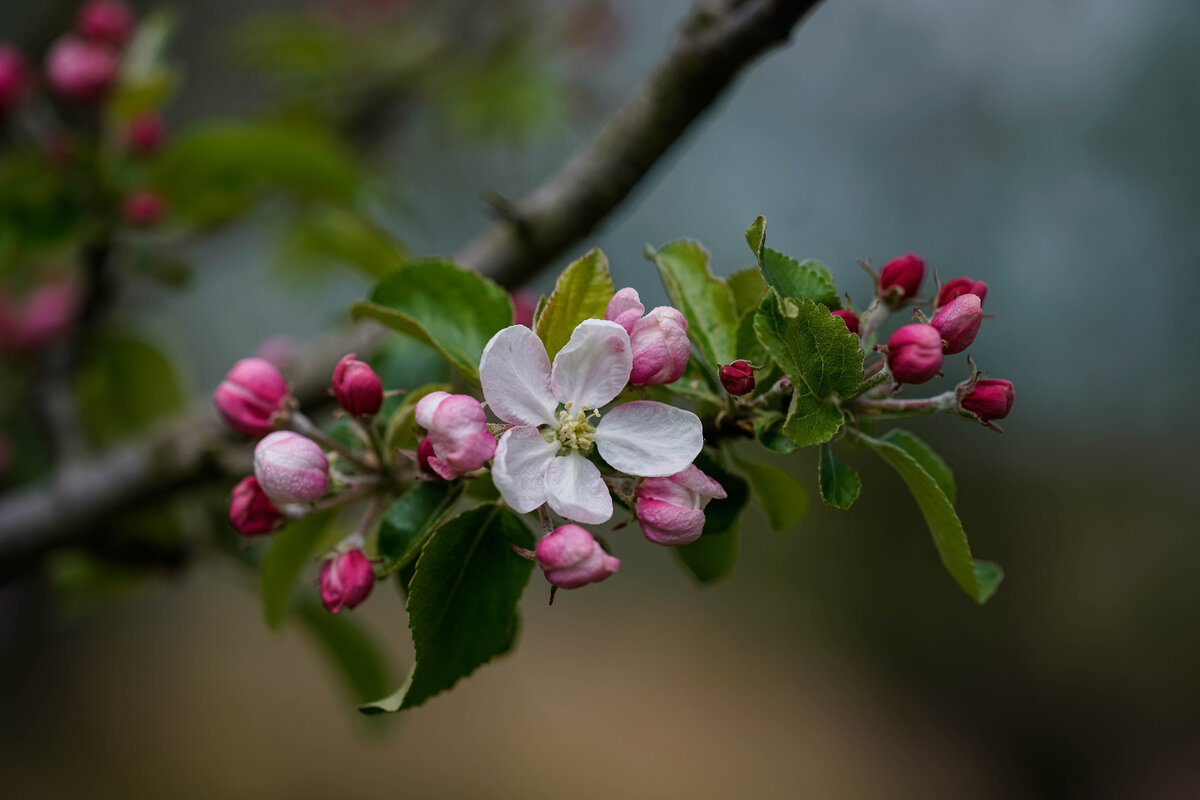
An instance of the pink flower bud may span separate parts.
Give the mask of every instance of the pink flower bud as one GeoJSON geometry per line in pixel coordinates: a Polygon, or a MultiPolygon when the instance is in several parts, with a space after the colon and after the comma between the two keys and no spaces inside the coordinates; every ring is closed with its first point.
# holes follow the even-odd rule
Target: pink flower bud
{"type": "Polygon", "coordinates": [[[255,448],[254,457],[255,475],[261,488],[271,500],[278,504],[287,503],[306,503],[320,499],[329,490],[328,458],[320,446],[313,441],[299,434],[289,431],[276,431],[263,438],[255,448]]]}
{"type": "Polygon", "coordinates": [[[19,304],[11,305],[0,298],[0,349],[13,352],[26,352],[38,350],[60,339],[73,328],[79,309],[79,298],[76,286],[71,280],[59,280],[39,286],[19,304]]]}
{"type": "Polygon", "coordinates": [[[135,118],[129,125],[125,133],[126,148],[133,154],[141,156],[151,155],[160,148],[165,138],[165,128],[161,117],[153,114],[145,114],[135,118]]]}
{"type": "Polygon", "coordinates": [[[681,377],[686,369],[691,353],[687,321],[677,309],[667,306],[657,307],[634,324],[630,339],[633,362],[629,383],[638,386],[643,386],[673,383],[681,377]]]}
{"type": "Polygon", "coordinates": [[[161,221],[165,213],[165,204],[161,196],[154,192],[142,190],[134,192],[126,197],[123,208],[123,217],[128,224],[137,227],[150,227],[161,221]]]}
{"type": "Polygon", "coordinates": [[[743,360],[739,360],[730,364],[721,366],[719,370],[719,378],[723,386],[728,393],[735,396],[742,396],[748,394],[754,390],[756,384],[753,366],[743,360]]]}
{"type": "Polygon", "coordinates": [[[58,39],[51,47],[46,58],[46,69],[49,85],[55,92],[68,99],[82,101],[95,101],[101,99],[112,86],[117,76],[120,63],[118,54],[106,45],[67,35],[58,39]]]}
{"type": "Polygon", "coordinates": [[[229,513],[229,519],[234,528],[242,534],[250,536],[269,533],[282,518],[281,513],[263,491],[254,476],[244,478],[233,490],[229,513]]]}
{"type": "Polygon", "coordinates": [[[919,384],[929,381],[940,371],[943,362],[942,337],[938,330],[930,325],[915,323],[903,326],[893,333],[888,342],[887,348],[888,363],[894,378],[899,383],[919,384]]]}
{"type": "Polygon", "coordinates": [[[527,290],[518,290],[510,294],[514,308],[514,323],[533,328],[534,316],[541,297],[537,293],[527,290]]]}
{"type": "Polygon", "coordinates": [[[136,26],[136,18],[129,6],[117,0],[91,0],[80,7],[76,20],[76,29],[84,38],[119,48],[123,46],[133,33],[136,26]]]}
{"type": "Polygon", "coordinates": [[[982,281],[974,281],[965,277],[960,277],[943,284],[935,297],[934,308],[938,309],[946,305],[957,297],[964,294],[973,294],[979,297],[981,305],[986,298],[988,289],[987,284],[982,281]]]}
{"type": "Polygon", "coordinates": [[[366,363],[356,359],[355,354],[351,353],[343,357],[336,367],[332,379],[332,388],[337,402],[350,414],[355,417],[371,416],[379,412],[383,402],[383,391],[380,379],[373,369],[366,363]]]}
{"type": "Polygon", "coordinates": [[[859,318],[851,310],[836,310],[831,312],[833,316],[841,318],[844,322],[849,332],[858,335],[860,327],[859,318]]]}
{"type": "Polygon", "coordinates": [[[653,542],[667,546],[687,544],[701,537],[705,521],[704,509],[711,499],[724,499],[727,495],[722,486],[694,465],[689,465],[688,469],[669,477],[646,478],[635,491],[635,511],[645,537],[653,542]]]}
{"type": "Polygon", "coordinates": [[[616,292],[606,308],[605,320],[615,322],[625,328],[626,332],[632,334],[635,325],[643,316],[645,312],[644,306],[640,302],[639,293],[629,286],[616,292]]]}
{"type": "Polygon", "coordinates": [[[435,456],[432,443],[427,435],[421,441],[418,447],[417,456],[418,464],[421,470],[427,474],[440,477],[430,464],[430,459],[435,456]]]}
{"type": "Polygon", "coordinates": [[[236,363],[214,393],[214,402],[219,413],[228,426],[237,431],[252,436],[261,436],[270,432],[274,425],[273,417],[285,409],[289,396],[287,385],[282,375],[275,366],[261,358],[247,358],[236,363]]]}
{"type": "Polygon", "coordinates": [[[879,277],[879,295],[894,304],[913,299],[919,291],[925,275],[926,264],[922,258],[910,253],[889,261],[882,270],[879,277]]]}
{"type": "Polygon", "coordinates": [[[375,581],[375,575],[370,562],[359,547],[344,552],[336,553],[322,564],[319,577],[320,592],[323,605],[331,613],[336,614],[344,608],[352,609],[365,600],[372,591],[375,581]]]}
{"type": "Polygon", "coordinates": [[[618,558],[608,555],[588,531],[574,524],[564,524],[538,542],[535,553],[539,565],[550,583],[557,588],[570,589],[605,580],[618,570],[620,562],[618,558]]]}
{"type": "Polygon", "coordinates": [[[961,407],[977,416],[984,422],[1004,418],[1010,413],[1015,397],[1013,385],[1010,381],[999,379],[984,379],[978,381],[975,386],[961,401],[961,407]]]}
{"type": "Polygon", "coordinates": [[[29,84],[29,67],[21,51],[12,45],[5,43],[0,43],[0,117],[4,116],[19,104],[29,84]]]}
{"type": "Polygon", "coordinates": [[[496,438],[488,429],[485,412],[479,401],[469,395],[452,395],[445,392],[434,392],[419,401],[415,409],[415,422],[429,432],[421,447],[428,441],[432,454],[426,455],[427,468],[444,479],[451,480],[483,467],[486,462],[493,457],[497,444],[496,438]]]}
{"type": "Polygon", "coordinates": [[[952,300],[937,313],[930,322],[931,326],[938,330],[944,343],[944,354],[954,354],[961,352],[970,346],[976,338],[983,318],[980,298],[973,294],[963,294],[952,300]]]}

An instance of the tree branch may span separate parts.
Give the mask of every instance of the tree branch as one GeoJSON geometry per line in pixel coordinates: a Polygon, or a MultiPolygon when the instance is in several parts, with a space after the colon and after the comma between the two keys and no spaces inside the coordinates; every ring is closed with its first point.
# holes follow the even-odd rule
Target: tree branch
{"type": "MultiPolygon", "coordinates": [[[[458,252],[455,261],[509,286],[518,285],[598,226],[641,182],[653,166],[756,57],[786,41],[795,25],[820,0],[701,0],[686,16],[672,45],[656,69],[604,125],[594,139],[575,153],[553,178],[527,197],[512,203],[510,213],[481,232],[458,252]]],[[[47,481],[16,490],[0,501],[0,563],[23,562],[58,546],[82,540],[112,516],[166,494],[222,475],[247,473],[250,450],[221,427],[208,405],[160,426],[128,444],[87,461],[61,468],[47,481]]],[[[302,402],[323,396],[335,363],[346,351],[365,351],[382,336],[378,329],[364,328],[327,337],[306,352],[291,377],[294,392],[302,402]]]]}

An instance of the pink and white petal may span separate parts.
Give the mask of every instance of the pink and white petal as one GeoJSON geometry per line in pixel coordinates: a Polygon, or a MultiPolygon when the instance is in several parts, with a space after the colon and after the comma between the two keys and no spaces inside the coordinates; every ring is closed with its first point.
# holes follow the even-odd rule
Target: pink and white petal
{"type": "Polygon", "coordinates": [[[615,293],[607,306],[605,318],[622,326],[631,335],[634,325],[644,314],[645,310],[637,291],[631,287],[625,287],[615,293]]]}
{"type": "Polygon", "coordinates": [[[670,476],[684,470],[699,453],[703,445],[702,423],[692,412],[651,401],[635,401],[617,406],[603,415],[593,437],[603,459],[615,469],[631,475],[649,477],[670,476]]]}
{"type": "Polygon", "coordinates": [[[578,325],[567,343],[555,358],[551,374],[551,386],[554,396],[562,403],[575,403],[574,411],[578,411],[581,404],[591,408],[598,408],[610,402],[622,391],[628,382],[632,366],[632,354],[628,333],[620,325],[606,320],[588,319],[578,325]]]}
{"type": "Polygon", "coordinates": [[[417,425],[427,430],[431,429],[434,424],[434,416],[442,401],[451,396],[448,392],[439,391],[428,394],[417,403],[414,414],[417,425]]]}
{"type": "Polygon", "coordinates": [[[689,488],[676,482],[673,477],[654,477],[644,479],[637,488],[636,495],[639,499],[644,498],[662,501],[681,508],[700,509],[700,496],[689,488]]]}
{"type": "Polygon", "coordinates": [[[702,498],[713,499],[723,499],[728,496],[721,484],[706,474],[693,464],[686,469],[675,475],[671,476],[671,481],[693,492],[702,498]]]}
{"type": "Polygon", "coordinates": [[[573,452],[566,456],[554,458],[545,473],[545,488],[546,500],[552,509],[561,516],[574,521],[589,524],[602,523],[611,518],[613,512],[612,499],[597,467],[578,453],[573,452]]]}
{"type": "Polygon", "coordinates": [[[557,405],[550,388],[550,362],[543,343],[528,327],[513,325],[496,333],[483,350],[480,366],[480,376],[483,394],[493,413],[506,422],[525,425],[553,424],[556,420],[555,412],[557,405]]]}
{"type": "Polygon", "coordinates": [[[637,501],[636,515],[646,538],[655,543],[670,546],[686,544],[697,540],[702,533],[705,521],[705,513],[697,509],[683,508],[655,499],[642,498],[637,501]]]}
{"type": "Polygon", "coordinates": [[[535,427],[520,426],[511,429],[502,436],[496,448],[492,471],[493,479],[505,502],[517,513],[527,513],[534,510],[546,502],[545,482],[547,469],[558,451],[558,444],[546,442],[535,427]]]}

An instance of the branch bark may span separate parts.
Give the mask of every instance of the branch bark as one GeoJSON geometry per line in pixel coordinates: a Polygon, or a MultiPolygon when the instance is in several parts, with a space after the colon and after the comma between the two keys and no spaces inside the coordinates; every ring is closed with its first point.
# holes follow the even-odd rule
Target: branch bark
{"type": "MultiPolygon", "coordinates": [[[[657,162],[754,59],[787,40],[795,26],[820,0],[701,0],[690,10],[662,61],[619,110],[606,121],[595,138],[573,155],[557,174],[530,195],[511,204],[503,218],[491,224],[458,251],[455,261],[511,287],[524,281],[594,229],[639,185],[657,162]]],[[[207,404],[125,445],[86,461],[59,469],[48,481],[24,487],[0,499],[0,564],[22,563],[56,547],[83,540],[114,515],[169,493],[224,475],[247,471],[249,449],[221,427],[207,404]]],[[[291,377],[294,391],[302,401],[320,398],[342,353],[366,350],[381,337],[379,330],[368,328],[329,336],[307,351],[291,377]]]]}

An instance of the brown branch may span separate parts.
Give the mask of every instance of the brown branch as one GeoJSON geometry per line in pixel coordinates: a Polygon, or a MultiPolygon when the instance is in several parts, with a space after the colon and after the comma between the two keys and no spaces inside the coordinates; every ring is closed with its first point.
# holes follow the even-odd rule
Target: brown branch
{"type": "MultiPolygon", "coordinates": [[[[676,39],[657,68],[605,124],[594,139],[578,151],[553,178],[530,195],[511,204],[510,213],[481,232],[458,252],[455,260],[508,286],[518,285],[597,227],[647,175],[651,168],[756,57],[787,40],[796,23],[820,0],[705,0],[696,4],[682,23],[676,39]]],[[[207,406],[161,426],[133,442],[85,462],[60,469],[49,481],[16,490],[0,501],[0,563],[11,564],[82,539],[114,515],[162,495],[222,475],[245,473],[249,450],[223,429],[207,406]]],[[[322,396],[338,357],[351,350],[365,351],[380,335],[378,330],[361,329],[349,334],[332,335],[308,351],[292,376],[293,390],[302,401],[322,396]]]]}

